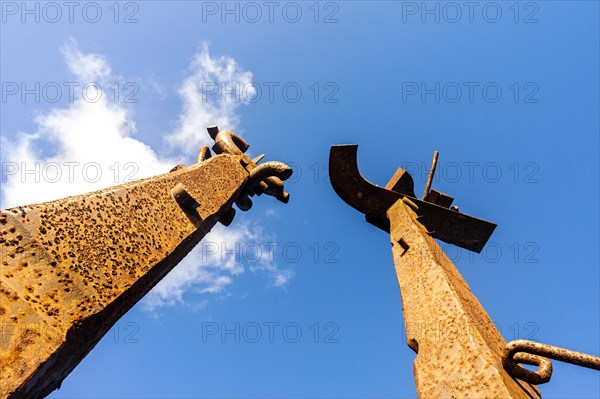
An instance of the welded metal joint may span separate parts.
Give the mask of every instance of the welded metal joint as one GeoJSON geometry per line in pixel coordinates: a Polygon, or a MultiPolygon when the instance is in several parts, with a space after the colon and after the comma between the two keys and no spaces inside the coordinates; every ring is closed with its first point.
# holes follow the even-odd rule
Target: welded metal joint
{"type": "Polygon", "coordinates": [[[600,357],[598,357],[554,346],[526,340],[515,340],[508,343],[503,353],[503,367],[511,376],[536,385],[549,382],[552,374],[552,364],[548,358],[596,370],[600,370],[600,357]],[[533,371],[529,370],[519,365],[518,363],[538,366],[538,371],[533,371]]]}

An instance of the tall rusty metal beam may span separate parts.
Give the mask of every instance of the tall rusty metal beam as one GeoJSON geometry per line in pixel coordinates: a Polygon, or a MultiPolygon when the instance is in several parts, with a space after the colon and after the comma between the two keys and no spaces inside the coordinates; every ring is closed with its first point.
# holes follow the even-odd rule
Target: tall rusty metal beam
{"type": "Polygon", "coordinates": [[[117,320],[121,317],[173,268],[211,229],[218,221],[229,225],[236,211],[231,206],[243,196],[254,195],[261,186],[267,193],[287,200],[282,181],[291,176],[291,168],[279,163],[268,163],[258,166],[243,153],[249,146],[235,134],[213,127],[209,132],[217,140],[213,148],[219,155],[211,157],[207,147],[200,150],[199,162],[189,167],[181,165],[166,174],[86,194],[49,202],[0,211],[0,398],[36,398],[45,396],[60,386],[61,382],[90,351],[117,320]],[[260,176],[253,178],[252,173],[257,168],[260,176]]]}
{"type": "Polygon", "coordinates": [[[535,387],[511,377],[502,366],[502,356],[506,343],[496,327],[453,264],[419,221],[412,204],[399,200],[388,211],[393,258],[402,299],[402,307],[408,346],[417,353],[414,365],[415,384],[420,398],[538,398],[540,394],[535,387]]]}
{"type": "Polygon", "coordinates": [[[407,343],[417,354],[414,364],[414,371],[417,393],[420,398],[540,398],[540,392],[535,386],[512,377],[503,366],[503,353],[507,344],[456,268],[433,238],[437,238],[478,252],[482,249],[495,228],[494,224],[448,209],[453,198],[427,188],[424,198],[428,201],[415,199],[413,178],[404,170],[398,169],[385,188],[371,184],[360,175],[356,161],[357,145],[332,146],[330,154],[330,177],[333,188],[344,201],[366,215],[366,220],[389,233],[396,273],[401,295],[407,343]]]}

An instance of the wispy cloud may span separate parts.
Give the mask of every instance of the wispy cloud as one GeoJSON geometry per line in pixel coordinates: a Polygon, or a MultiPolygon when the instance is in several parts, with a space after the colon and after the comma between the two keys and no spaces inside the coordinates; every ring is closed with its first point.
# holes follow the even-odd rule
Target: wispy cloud
{"type": "Polygon", "coordinates": [[[234,59],[226,56],[216,57],[211,57],[209,53],[208,44],[204,43],[198,53],[193,57],[190,67],[190,73],[181,86],[178,91],[183,103],[183,110],[179,117],[178,128],[164,139],[174,149],[189,155],[196,148],[203,144],[209,144],[210,138],[203,133],[207,126],[216,124],[233,131],[239,131],[239,116],[236,112],[240,105],[247,103],[245,99],[252,98],[255,94],[254,86],[250,85],[253,76],[251,72],[243,70],[234,59]]]}
{"type": "MultiPolygon", "coordinates": [[[[3,208],[51,200],[99,189],[135,179],[166,173],[179,159],[187,158],[203,144],[208,144],[210,140],[205,132],[205,127],[214,123],[233,131],[239,128],[239,117],[235,111],[241,102],[235,100],[207,99],[203,91],[208,81],[219,85],[223,82],[251,82],[252,73],[244,70],[230,57],[210,57],[208,45],[204,44],[191,62],[189,75],[184,80],[178,92],[183,102],[177,128],[166,137],[166,143],[171,150],[172,158],[161,156],[138,138],[133,109],[110,101],[107,95],[94,102],[78,96],[68,106],[55,108],[35,119],[37,129],[34,133],[19,132],[11,138],[2,137],[2,159],[9,167],[4,170],[1,198],[3,208]],[[38,167],[38,174],[22,175],[23,167],[32,170],[38,167]]],[[[220,251],[207,255],[207,243],[218,243],[228,249],[257,239],[258,225],[234,224],[226,229],[218,226],[171,272],[144,298],[144,308],[151,310],[184,302],[184,294],[189,291],[211,294],[223,292],[233,281],[236,276],[245,271],[244,261],[234,254],[220,251]]],[[[61,49],[74,80],[83,84],[96,81],[101,87],[123,79],[114,74],[106,57],[99,54],[81,52],[75,41],[70,41],[61,49]]],[[[283,271],[271,260],[260,259],[247,269],[269,273],[273,285],[284,286],[292,275],[291,271],[283,271]]],[[[156,87],[164,88],[157,80],[156,87]]]]}
{"type": "Polygon", "coordinates": [[[188,256],[145,297],[143,304],[146,309],[153,310],[158,307],[180,303],[184,303],[184,294],[192,291],[198,293],[222,293],[233,281],[234,277],[244,272],[247,268],[253,272],[259,271],[268,273],[271,285],[278,287],[284,287],[293,276],[293,271],[281,269],[278,265],[272,251],[266,243],[274,241],[269,239],[267,234],[255,223],[246,222],[238,225],[234,228],[218,225],[192,250],[188,256]]]}

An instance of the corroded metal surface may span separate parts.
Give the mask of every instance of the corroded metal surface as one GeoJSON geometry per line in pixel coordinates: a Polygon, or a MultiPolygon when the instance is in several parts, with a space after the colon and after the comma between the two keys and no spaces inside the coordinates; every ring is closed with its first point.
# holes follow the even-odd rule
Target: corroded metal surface
{"type": "Polygon", "coordinates": [[[544,357],[596,370],[600,370],[600,357],[595,356],[558,347],[525,340],[515,340],[508,343],[504,351],[503,358],[503,365],[510,375],[533,384],[541,384],[546,383],[550,380],[552,373],[552,364],[544,357]],[[522,363],[539,366],[537,371],[531,371],[518,365],[522,363]]]}
{"type": "MultiPolygon", "coordinates": [[[[218,221],[229,225],[235,213],[232,204],[245,191],[250,179],[247,156],[227,153],[211,157],[206,148],[199,156],[201,162],[188,167],[180,165],[167,174],[65,199],[0,211],[0,397],[29,398],[42,397],[54,390],[120,317],[140,299],[182,259],[218,221]]],[[[260,178],[270,178],[269,172],[262,172],[260,178]]]]}
{"type": "MultiPolygon", "coordinates": [[[[273,196],[278,200],[284,203],[289,203],[289,193],[285,192],[282,180],[285,180],[291,176],[292,172],[290,167],[280,162],[267,162],[259,166],[257,164],[264,157],[264,153],[253,159],[251,159],[243,153],[250,147],[241,137],[229,131],[222,131],[216,126],[212,126],[208,128],[209,135],[216,141],[213,150],[218,154],[231,154],[241,156],[242,162],[250,173],[250,183],[245,187],[244,191],[236,203],[241,210],[247,210],[251,208],[252,202],[249,197],[256,195],[266,194],[273,196]]],[[[206,155],[206,150],[202,149],[199,155],[200,158],[210,156],[210,151],[206,155]]]]}
{"type": "Polygon", "coordinates": [[[348,204],[366,215],[367,221],[389,233],[389,223],[386,211],[396,202],[403,197],[409,197],[411,201],[418,205],[419,220],[428,230],[433,237],[452,244],[477,252],[481,251],[497,225],[450,209],[435,203],[424,201],[414,197],[412,177],[401,169],[398,170],[386,188],[379,187],[369,182],[360,175],[357,163],[357,145],[337,145],[331,147],[329,166],[331,184],[338,195],[348,204]]]}
{"type": "Polygon", "coordinates": [[[419,398],[535,398],[540,396],[537,388],[511,377],[502,366],[502,354],[506,344],[503,338],[456,268],[419,222],[417,214],[403,201],[398,201],[387,211],[391,224],[390,235],[395,268],[401,293],[407,343],[417,354],[414,365],[415,381],[419,398]]]}

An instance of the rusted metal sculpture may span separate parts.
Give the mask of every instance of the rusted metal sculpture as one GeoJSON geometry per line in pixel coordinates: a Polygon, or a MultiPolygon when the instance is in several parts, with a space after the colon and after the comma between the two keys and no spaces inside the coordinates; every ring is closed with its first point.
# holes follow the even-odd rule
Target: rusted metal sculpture
{"type": "Polygon", "coordinates": [[[331,183],[335,191],[345,202],[366,215],[366,220],[390,234],[394,262],[401,293],[406,331],[407,344],[418,354],[414,364],[415,381],[419,398],[540,398],[540,391],[533,385],[549,382],[552,372],[552,364],[546,357],[600,371],[600,357],[524,340],[515,340],[507,344],[456,268],[433,239],[434,238],[477,252],[481,251],[495,228],[495,224],[459,213],[457,207],[450,208],[454,198],[430,188],[439,155],[435,152],[422,201],[415,197],[413,178],[400,167],[384,188],[371,184],[362,177],[357,166],[357,145],[340,145],[331,147],[329,167],[331,183]],[[520,364],[538,365],[536,372],[523,368],[520,364]]]}
{"type": "Polygon", "coordinates": [[[218,221],[228,226],[235,214],[234,201],[241,210],[249,210],[252,204],[250,196],[266,193],[286,203],[290,197],[284,190],[283,183],[293,171],[281,162],[267,162],[257,166],[263,155],[253,160],[243,153],[250,147],[243,139],[233,133],[212,127],[207,130],[215,142],[213,149],[217,155],[212,157],[207,146],[201,148],[197,163],[188,167],[180,165],[167,174],[65,199],[0,211],[0,328],[0,398],[36,398],[45,396],[55,389],[120,317],[140,299],[186,255],[218,221]]]}
{"type": "Polygon", "coordinates": [[[418,354],[414,363],[414,373],[418,397],[426,398],[540,398],[540,393],[536,387],[512,377],[504,368],[502,362],[506,343],[494,324],[455,267],[434,240],[436,238],[472,250],[480,252],[495,228],[494,224],[449,209],[452,198],[435,190],[427,191],[422,201],[415,197],[412,176],[399,168],[385,188],[378,187],[365,180],[357,170],[357,145],[342,145],[331,147],[329,168],[331,183],[335,191],[345,202],[366,215],[367,221],[389,232],[397,277],[401,293],[407,343],[418,354]]]}

